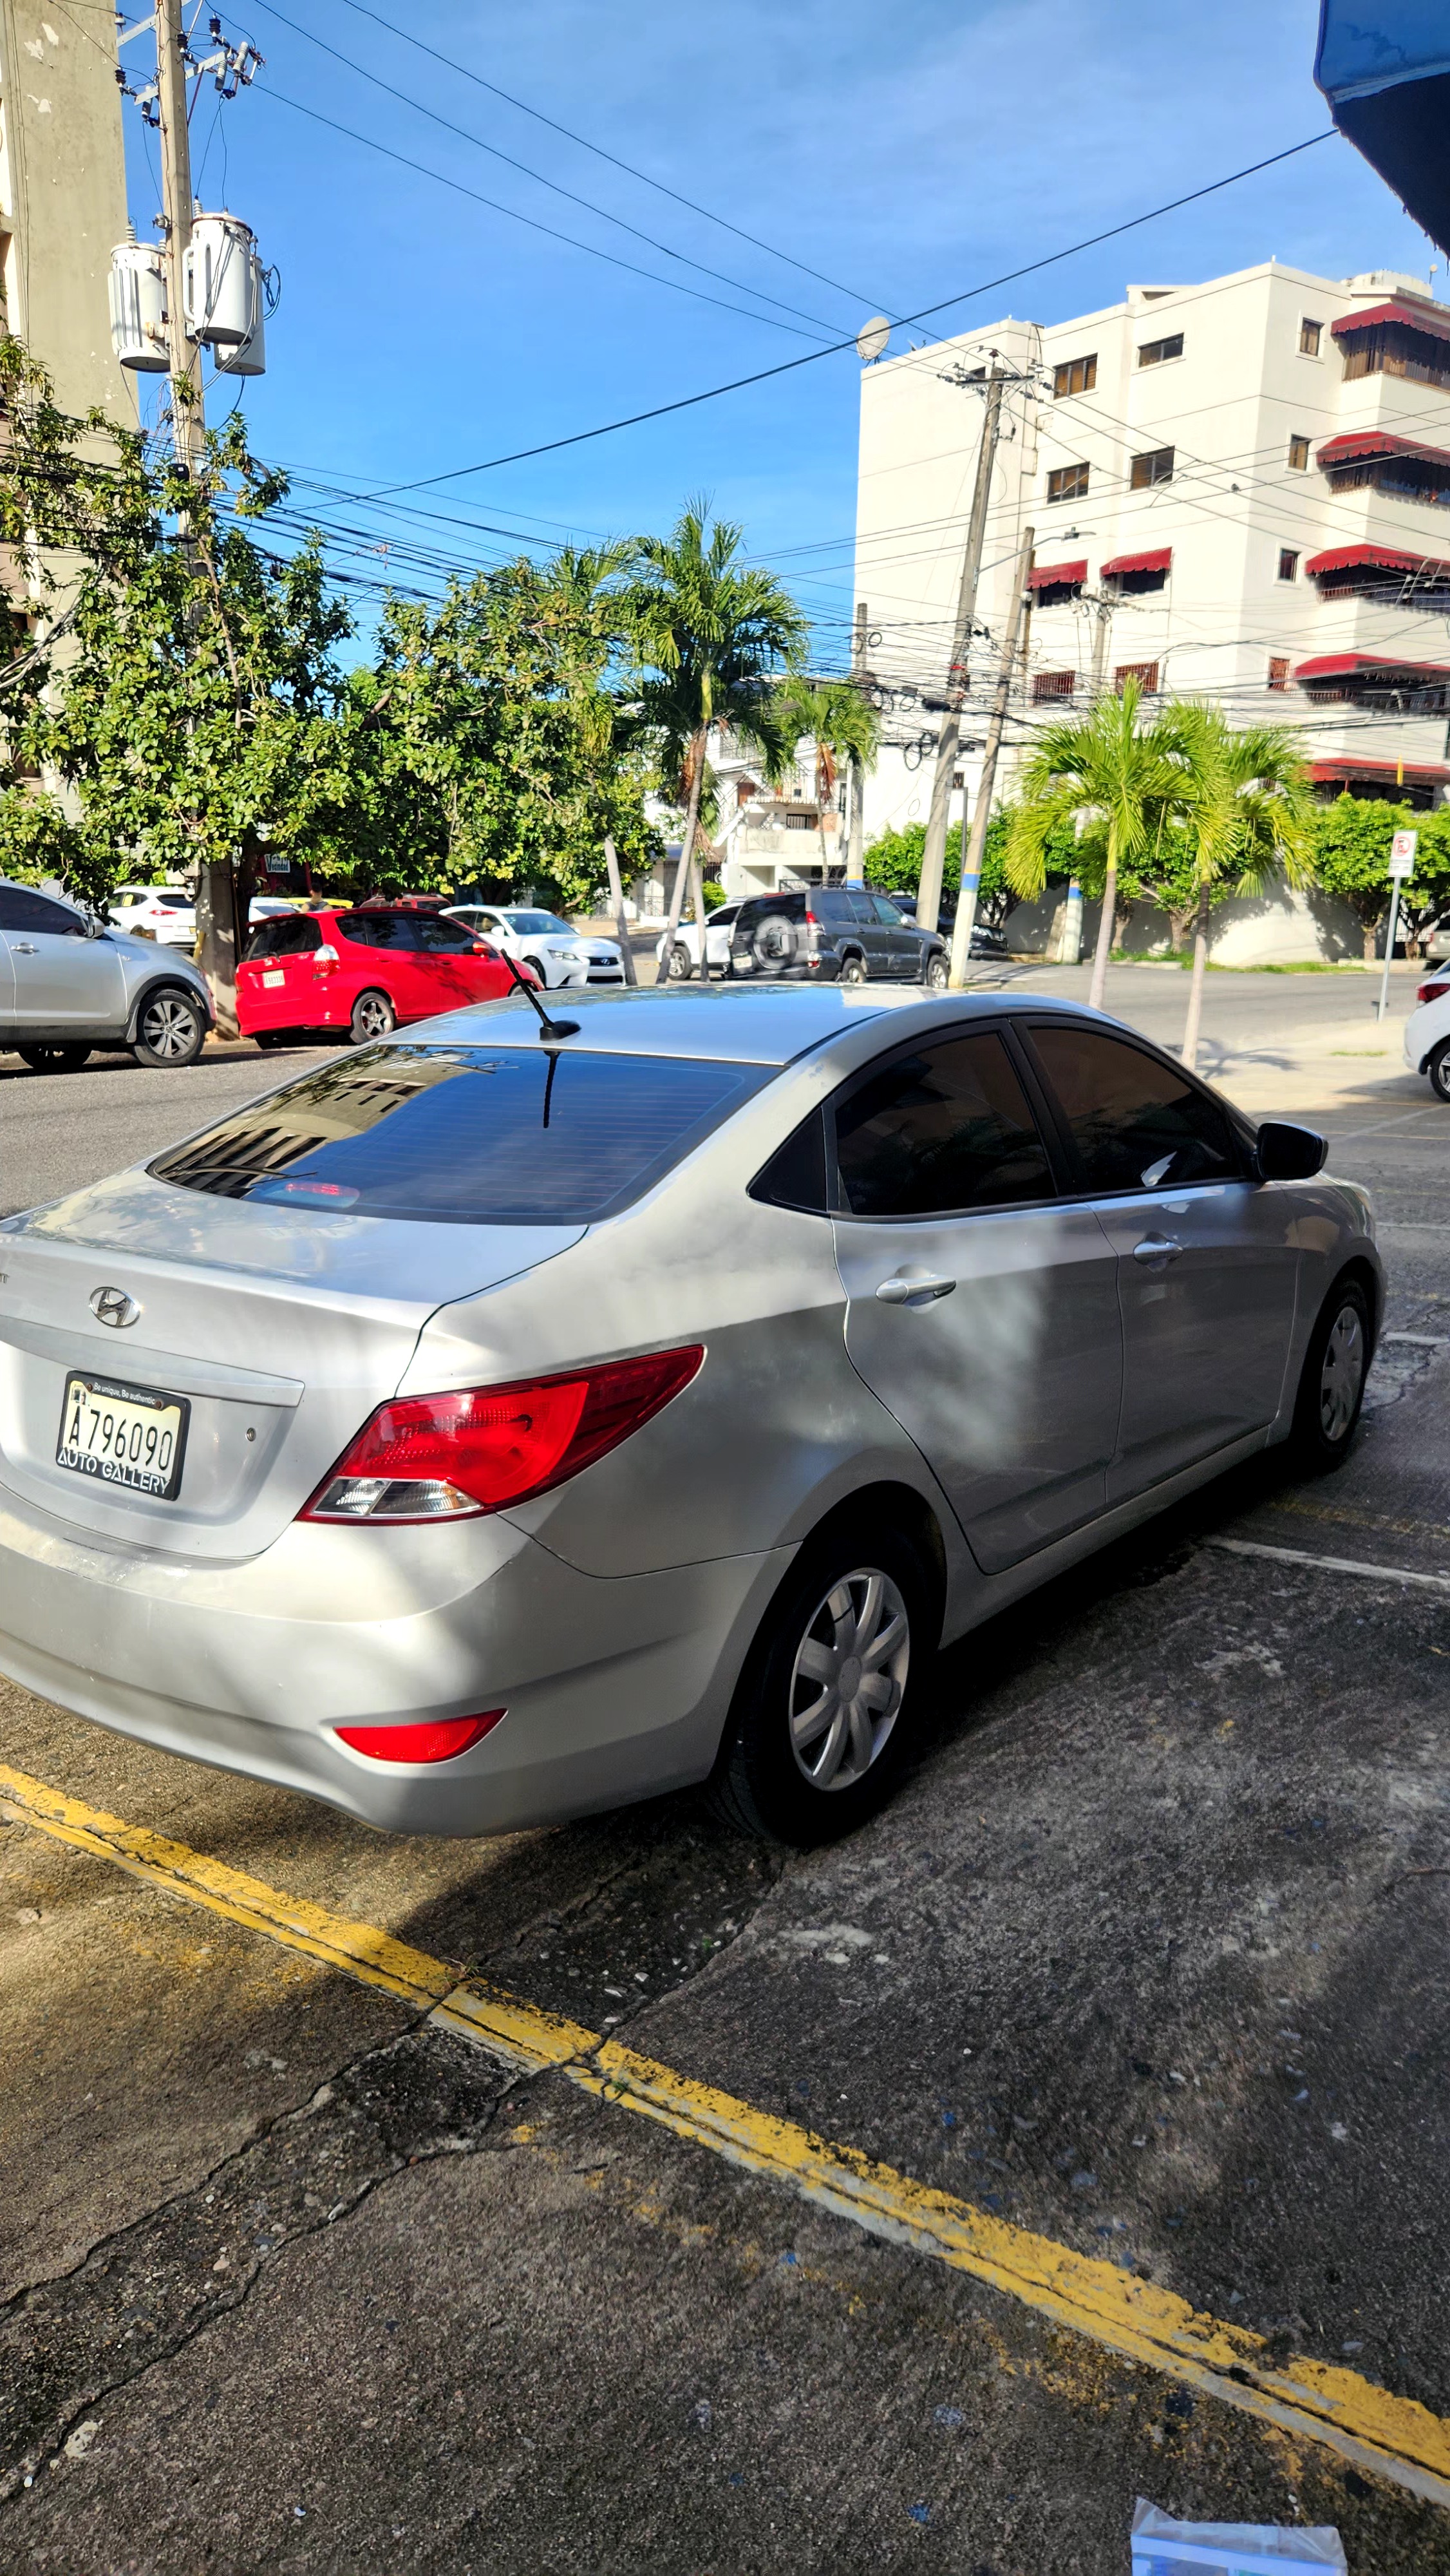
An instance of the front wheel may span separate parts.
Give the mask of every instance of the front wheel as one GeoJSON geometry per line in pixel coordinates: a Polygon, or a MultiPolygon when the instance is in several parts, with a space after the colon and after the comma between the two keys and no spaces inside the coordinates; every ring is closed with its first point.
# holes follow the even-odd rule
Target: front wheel
{"type": "Polygon", "coordinates": [[[936,951],[926,960],[922,973],[922,982],[927,990],[933,992],[946,991],[949,983],[949,961],[942,952],[936,951]]]}
{"type": "Polygon", "coordinates": [[[1347,1457],[1362,1408],[1370,1354],[1370,1318],[1367,1296],[1356,1279],[1342,1280],[1327,1299],[1314,1328],[1304,1362],[1291,1437],[1291,1454],[1302,1473],[1327,1473],[1339,1468],[1347,1457]]]}
{"type": "Polygon", "coordinates": [[[691,979],[694,971],[693,959],[684,943],[676,941],[670,949],[666,968],[667,980],[671,982],[683,982],[691,979]]]}
{"type": "Polygon", "coordinates": [[[396,1028],[396,1014],[388,994],[376,989],[369,989],[358,996],[353,1005],[350,1017],[350,1032],[353,1043],[359,1045],[384,1038],[396,1028]]]}
{"type": "Polygon", "coordinates": [[[83,1044],[63,1044],[49,1045],[21,1045],[16,1051],[24,1062],[35,1072],[48,1074],[73,1072],[79,1069],[88,1061],[92,1050],[83,1044]]]}
{"type": "Polygon", "coordinates": [[[1438,1046],[1425,1067],[1432,1090],[1440,1101],[1450,1103],[1450,1039],[1438,1046]]]}
{"type": "Polygon", "coordinates": [[[178,1069],[191,1065],[200,1056],[207,1032],[207,1021],[200,1001],[183,988],[168,988],[154,994],[144,1003],[138,1017],[132,1052],[142,1065],[178,1069]]]}
{"type": "Polygon", "coordinates": [[[940,1632],[939,1590],[911,1537],[883,1522],[864,1518],[839,1522],[805,1545],[770,1608],[738,1685],[709,1794],[724,1819],[760,1838],[805,1848],[831,1840],[863,1823],[891,1795],[906,1757],[911,1721],[940,1632]]]}

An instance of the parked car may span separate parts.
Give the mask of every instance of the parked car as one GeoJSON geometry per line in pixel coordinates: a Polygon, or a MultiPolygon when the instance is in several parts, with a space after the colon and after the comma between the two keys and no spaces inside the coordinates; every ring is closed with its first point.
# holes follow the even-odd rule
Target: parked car
{"type": "Polygon", "coordinates": [[[450,907],[447,917],[460,921],[530,968],[539,983],[548,989],[624,985],[626,981],[621,953],[615,941],[575,932],[569,923],[556,915],[531,907],[463,905],[450,907]]]}
{"type": "Polygon", "coordinates": [[[1421,982],[1417,990],[1417,1005],[1406,1020],[1403,1043],[1404,1060],[1413,1072],[1427,1076],[1438,1099],[1450,1103],[1450,973],[1439,972],[1421,982]]]}
{"type": "Polygon", "coordinates": [[[396,1027],[511,991],[514,980],[496,949],[458,922],[431,912],[383,907],[292,912],[266,920],[252,933],[235,979],[241,1032],[268,1050],[329,1030],[346,1033],[356,1044],[386,1036],[396,1027]]]}
{"type": "MultiPolygon", "coordinates": [[[[698,973],[700,964],[700,928],[696,920],[682,920],[678,923],[672,944],[667,927],[656,944],[656,956],[668,982],[685,982],[698,973]]],[[[740,906],[732,901],[707,913],[705,925],[708,971],[728,974],[730,968],[731,934],[740,906]]]]}
{"type": "Polygon", "coordinates": [[[111,925],[129,936],[139,936],[192,953],[196,939],[195,899],[183,889],[133,885],[116,888],[108,908],[111,925]]]}
{"type": "Polygon", "coordinates": [[[129,1049],[144,1066],[179,1068],[194,1063],[215,1020],[209,988],[190,958],[157,940],[128,936],[76,905],[12,881],[0,880],[0,1047],[14,1049],[35,1072],[76,1071],[96,1048],[129,1049]]]}
{"type": "Polygon", "coordinates": [[[870,980],[920,981],[930,990],[944,990],[949,979],[949,949],[942,939],[905,921],[888,898],[862,888],[816,887],[749,898],[740,905],[732,932],[731,965],[735,976],[793,976],[852,984],[870,980]]]}
{"type": "MultiPolygon", "coordinates": [[[[1008,954],[1004,934],[998,929],[978,919],[973,923],[969,944],[969,958],[973,961],[1006,961],[1008,954]]],[[[905,920],[915,922],[918,898],[909,892],[892,890],[885,898],[899,910],[905,920]]],[[[950,945],[956,914],[956,906],[945,900],[939,908],[938,930],[950,945]]]]}
{"type": "Polygon", "coordinates": [[[577,997],[572,1035],[541,1029],[523,997],[454,1014],[295,1079],[128,1171],[1,1225],[0,1669],[44,1697],[158,1746],[317,1796],[386,1828],[471,1835],[526,1827],[702,1781],[737,1822],[806,1845],[862,1821],[912,1758],[936,1650],[1223,1470],[1286,1442],[1304,1471],[1338,1466],[1353,1436],[1384,1292],[1366,1193],[1322,1176],[1323,1138],[1275,1121],[1259,1127],[1137,1034],[1071,1003],[993,993],[906,1002],[819,988],[694,988],[577,997]]]}

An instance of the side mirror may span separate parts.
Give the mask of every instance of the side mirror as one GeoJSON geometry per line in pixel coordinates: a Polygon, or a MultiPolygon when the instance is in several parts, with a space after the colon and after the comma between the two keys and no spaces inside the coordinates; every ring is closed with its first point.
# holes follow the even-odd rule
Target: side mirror
{"type": "Polygon", "coordinates": [[[1268,1121],[1259,1126],[1256,1141],[1256,1158],[1259,1176],[1263,1181],[1288,1181],[1311,1178],[1322,1169],[1328,1153],[1328,1139],[1307,1128],[1286,1122],[1268,1121]]]}

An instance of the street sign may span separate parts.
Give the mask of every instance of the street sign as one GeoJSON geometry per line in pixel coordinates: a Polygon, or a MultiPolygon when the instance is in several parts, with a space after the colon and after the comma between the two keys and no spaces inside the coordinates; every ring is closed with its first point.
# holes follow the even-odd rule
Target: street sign
{"type": "Polygon", "coordinates": [[[1390,877],[1395,880],[1405,880],[1413,874],[1419,834],[1411,829],[1396,830],[1392,838],[1389,871],[1390,877]]]}

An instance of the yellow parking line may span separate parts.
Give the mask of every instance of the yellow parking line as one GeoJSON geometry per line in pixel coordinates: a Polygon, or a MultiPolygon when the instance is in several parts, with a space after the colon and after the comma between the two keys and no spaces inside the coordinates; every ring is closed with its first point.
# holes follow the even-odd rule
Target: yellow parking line
{"type": "Polygon", "coordinates": [[[1450,2505],[1450,2422],[1348,2370],[1301,2356],[1276,2364],[1261,2337],[1204,2313],[1150,2281],[999,2218],[796,2124],[779,2119],[569,2021],[487,1986],[373,1928],[287,1896],[188,1847],[126,1824],[0,1764],[0,1802],[14,1817],[155,1885],[402,1998],[524,2071],[556,2068],[584,2090],[784,2187],[887,2241],[912,2248],[973,2276],[1065,2328],[1292,2434],[1326,2444],[1357,2466],[1439,2504],[1450,2505]]]}

